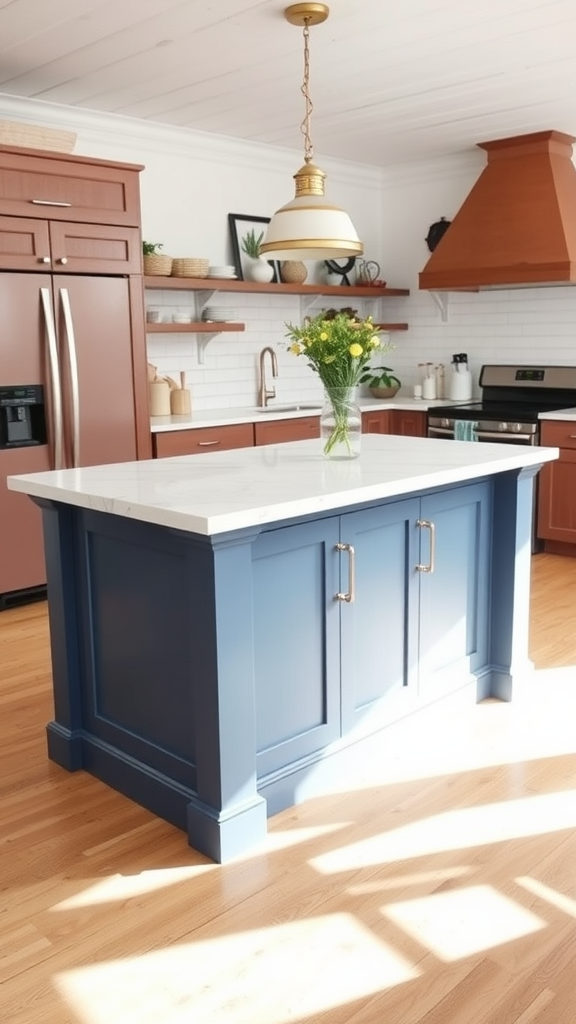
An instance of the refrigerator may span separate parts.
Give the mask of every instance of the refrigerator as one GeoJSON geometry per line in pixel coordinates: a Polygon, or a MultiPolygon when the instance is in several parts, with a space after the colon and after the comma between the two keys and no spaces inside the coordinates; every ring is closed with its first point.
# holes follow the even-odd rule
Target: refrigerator
{"type": "Polygon", "coordinates": [[[8,490],[5,480],[9,475],[136,460],[137,448],[129,278],[120,276],[2,272],[0,276],[0,609],[14,600],[41,593],[45,580],[41,511],[28,497],[8,490]]]}

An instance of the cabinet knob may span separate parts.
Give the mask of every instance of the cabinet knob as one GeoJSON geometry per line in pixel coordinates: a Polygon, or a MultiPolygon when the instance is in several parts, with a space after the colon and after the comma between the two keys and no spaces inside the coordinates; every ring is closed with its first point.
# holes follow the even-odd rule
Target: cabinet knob
{"type": "Polygon", "coordinates": [[[44,264],[50,264],[51,261],[49,256],[42,256],[44,257],[39,257],[38,262],[44,264]]]}
{"type": "Polygon", "coordinates": [[[58,259],[57,262],[62,265],[66,265],[68,262],[68,261],[67,257],[62,257],[58,259]]]}

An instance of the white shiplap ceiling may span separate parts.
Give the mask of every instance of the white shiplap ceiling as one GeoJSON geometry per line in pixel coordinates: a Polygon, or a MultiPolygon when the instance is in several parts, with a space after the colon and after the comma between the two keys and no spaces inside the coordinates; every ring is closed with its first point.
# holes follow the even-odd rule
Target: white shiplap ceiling
{"type": "MultiPolygon", "coordinates": [[[[472,150],[476,142],[553,128],[576,136],[576,0],[375,0],[331,0],[329,21],[311,30],[312,139],[318,163],[326,155],[382,166],[472,150]]],[[[302,30],[285,22],[281,0],[0,0],[0,118],[3,94],[132,117],[302,150],[300,127],[305,107],[300,91],[303,69],[302,30]]]]}

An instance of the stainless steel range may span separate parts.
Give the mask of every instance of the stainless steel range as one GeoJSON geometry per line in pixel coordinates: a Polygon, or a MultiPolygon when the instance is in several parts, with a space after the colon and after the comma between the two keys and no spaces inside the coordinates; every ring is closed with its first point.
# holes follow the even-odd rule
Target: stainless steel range
{"type": "Polygon", "coordinates": [[[538,445],[540,436],[539,414],[576,406],[576,367],[566,366],[488,364],[482,367],[479,382],[482,392],[481,400],[458,405],[438,407],[428,410],[428,437],[456,440],[465,439],[487,442],[538,445]]]}

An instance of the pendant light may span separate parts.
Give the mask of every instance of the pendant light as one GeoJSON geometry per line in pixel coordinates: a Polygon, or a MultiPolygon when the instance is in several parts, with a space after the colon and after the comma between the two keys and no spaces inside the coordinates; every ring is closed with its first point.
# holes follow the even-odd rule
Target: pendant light
{"type": "Polygon", "coordinates": [[[340,208],[328,202],[324,196],[325,173],[313,163],[313,148],[310,135],[310,119],[312,108],[309,90],[309,27],[324,22],[330,11],[326,4],[306,2],[294,4],[285,9],[285,18],[291,24],[303,27],[304,49],[304,77],[301,89],[305,99],[305,115],[301,128],[305,141],[305,163],[295,175],[295,198],[277,211],[269,223],[264,241],[260,247],[261,253],[274,260],[307,259],[323,260],[362,255],[363,246],[348,214],[340,208]]]}

